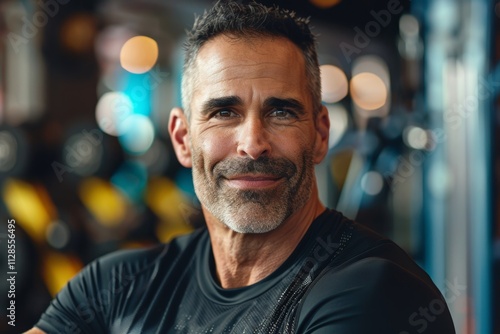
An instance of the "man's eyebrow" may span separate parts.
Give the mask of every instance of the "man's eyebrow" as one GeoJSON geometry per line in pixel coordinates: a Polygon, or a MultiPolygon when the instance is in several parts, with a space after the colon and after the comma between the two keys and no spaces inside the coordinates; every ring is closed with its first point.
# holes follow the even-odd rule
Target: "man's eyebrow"
{"type": "Polygon", "coordinates": [[[298,112],[302,114],[305,114],[305,106],[299,101],[295,99],[291,98],[285,98],[269,97],[271,98],[267,98],[264,102],[264,106],[267,108],[271,107],[276,108],[288,108],[293,109],[298,112]]]}
{"type": "Polygon", "coordinates": [[[201,111],[202,114],[206,114],[216,109],[232,106],[242,105],[243,101],[237,96],[224,96],[226,97],[212,98],[207,101],[203,103],[201,111]]]}

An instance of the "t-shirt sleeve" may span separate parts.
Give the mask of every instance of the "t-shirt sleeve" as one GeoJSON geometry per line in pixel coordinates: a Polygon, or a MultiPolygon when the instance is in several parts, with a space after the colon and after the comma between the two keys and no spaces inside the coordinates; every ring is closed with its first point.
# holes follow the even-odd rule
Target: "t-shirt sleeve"
{"type": "Polygon", "coordinates": [[[49,334],[56,333],[100,333],[104,332],[104,315],[106,312],[106,303],[103,299],[108,287],[102,285],[104,282],[98,277],[99,269],[99,263],[96,261],[87,266],[62,289],[51,302],[48,308],[41,317],[36,326],[49,334]]]}
{"type": "Polygon", "coordinates": [[[298,332],[306,334],[320,334],[385,333],[407,334],[411,333],[442,334],[451,334],[455,332],[449,311],[445,301],[441,294],[437,291],[428,277],[420,277],[408,271],[389,260],[373,257],[369,257],[338,270],[331,270],[326,272],[311,289],[305,298],[299,317],[298,332]]]}

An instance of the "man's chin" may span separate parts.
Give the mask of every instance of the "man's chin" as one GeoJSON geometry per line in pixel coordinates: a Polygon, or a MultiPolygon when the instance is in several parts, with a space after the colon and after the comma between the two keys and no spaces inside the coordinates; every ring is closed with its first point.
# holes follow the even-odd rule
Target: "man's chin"
{"type": "Polygon", "coordinates": [[[251,224],[245,225],[239,224],[225,223],[226,226],[233,231],[242,234],[263,234],[268,233],[274,230],[280,226],[281,224],[276,225],[278,226],[261,225],[257,225],[251,224]]]}
{"type": "Polygon", "coordinates": [[[287,216],[283,214],[270,215],[268,211],[258,214],[256,210],[244,210],[246,213],[239,211],[238,217],[223,215],[220,220],[230,229],[238,233],[247,234],[262,234],[270,232],[281,226],[287,216]]]}

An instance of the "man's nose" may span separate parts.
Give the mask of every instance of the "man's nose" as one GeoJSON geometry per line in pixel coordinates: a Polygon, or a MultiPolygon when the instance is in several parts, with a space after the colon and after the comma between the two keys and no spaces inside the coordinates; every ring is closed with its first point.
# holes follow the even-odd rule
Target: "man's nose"
{"type": "Polygon", "coordinates": [[[247,156],[255,160],[256,159],[263,155],[269,155],[271,151],[271,146],[269,140],[269,136],[260,117],[249,117],[243,122],[238,130],[238,154],[241,156],[247,156]]]}

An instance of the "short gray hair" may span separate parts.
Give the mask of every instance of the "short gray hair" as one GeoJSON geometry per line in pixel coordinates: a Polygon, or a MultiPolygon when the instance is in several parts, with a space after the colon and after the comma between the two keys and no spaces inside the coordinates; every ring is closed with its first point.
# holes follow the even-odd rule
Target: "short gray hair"
{"type": "Polygon", "coordinates": [[[316,39],[309,27],[309,19],[297,17],[294,12],[274,7],[267,7],[261,4],[254,2],[246,4],[241,4],[235,1],[219,0],[210,10],[205,11],[203,15],[196,17],[193,27],[189,32],[185,44],[185,55],[182,82],[182,103],[188,120],[190,113],[190,104],[196,79],[195,61],[200,49],[206,42],[219,35],[224,34],[242,38],[269,37],[284,37],[294,43],[301,51],[305,59],[307,84],[311,94],[314,114],[315,116],[321,109],[321,84],[318,60],[316,49],[316,39]]]}

